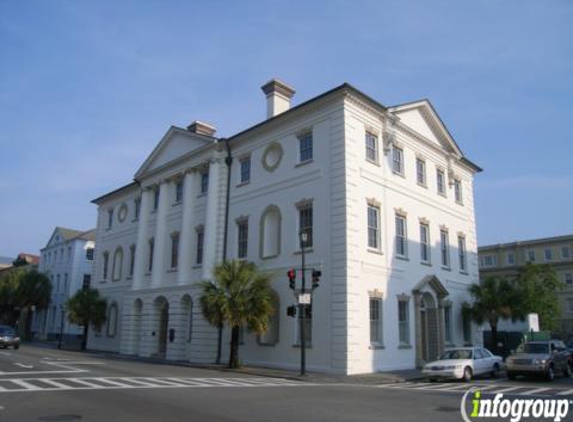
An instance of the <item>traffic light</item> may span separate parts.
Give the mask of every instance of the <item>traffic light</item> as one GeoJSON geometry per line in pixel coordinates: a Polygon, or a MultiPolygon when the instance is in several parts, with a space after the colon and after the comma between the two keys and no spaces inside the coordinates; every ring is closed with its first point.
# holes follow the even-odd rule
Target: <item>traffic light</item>
{"type": "Polygon", "coordinates": [[[319,270],[314,270],[313,268],[312,273],[312,289],[315,289],[320,286],[319,285],[320,278],[322,274],[323,273],[319,270]]]}
{"type": "Polygon", "coordinates": [[[292,268],[288,270],[287,274],[289,281],[289,285],[290,289],[295,290],[296,277],[296,273],[294,269],[292,269],[292,268]]]}
{"type": "Polygon", "coordinates": [[[296,317],[296,305],[292,305],[287,307],[287,316],[292,317],[296,317]]]}

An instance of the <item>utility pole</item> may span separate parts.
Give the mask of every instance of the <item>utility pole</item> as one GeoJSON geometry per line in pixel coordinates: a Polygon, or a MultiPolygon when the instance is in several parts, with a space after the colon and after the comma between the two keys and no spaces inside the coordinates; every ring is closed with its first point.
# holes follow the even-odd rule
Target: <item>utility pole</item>
{"type": "Polygon", "coordinates": [[[63,332],[64,326],[65,310],[63,306],[61,308],[61,317],[60,332],[58,340],[58,349],[61,349],[63,332]]]}
{"type": "MultiPolygon", "coordinates": [[[[300,338],[301,358],[301,362],[300,375],[302,376],[306,375],[306,335],[305,330],[306,308],[307,305],[303,304],[299,299],[299,308],[300,338]]],[[[305,295],[306,291],[305,280],[305,247],[307,240],[307,233],[303,231],[299,233],[300,237],[302,264],[301,273],[302,279],[302,284],[301,295],[305,295]]]]}

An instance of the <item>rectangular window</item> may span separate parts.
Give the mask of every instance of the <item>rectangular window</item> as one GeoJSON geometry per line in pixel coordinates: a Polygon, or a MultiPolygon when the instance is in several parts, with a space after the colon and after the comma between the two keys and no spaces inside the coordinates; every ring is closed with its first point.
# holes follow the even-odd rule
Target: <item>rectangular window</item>
{"type": "Polygon", "coordinates": [[[138,220],[140,215],[141,205],[141,198],[137,198],[134,200],[135,210],[135,220],[138,220]]]}
{"type": "Polygon", "coordinates": [[[471,320],[467,315],[463,315],[462,317],[463,331],[463,337],[464,345],[471,345],[472,343],[471,321],[471,320]]]}
{"type": "Polygon", "coordinates": [[[380,249],[380,233],[379,229],[380,223],[380,208],[376,206],[368,204],[368,216],[367,214],[368,221],[368,247],[375,249],[380,249]]]}
{"type": "Polygon", "coordinates": [[[507,254],[506,259],[507,265],[514,265],[515,263],[515,257],[514,253],[510,252],[508,253],[507,254]]]}
{"type": "Polygon", "coordinates": [[[240,161],[240,182],[242,183],[246,183],[250,181],[251,175],[251,160],[250,156],[248,157],[242,158],[240,161]]]}
{"type": "Polygon", "coordinates": [[[430,256],[430,240],[429,227],[427,224],[421,223],[420,226],[420,258],[422,262],[429,263],[431,259],[430,256]]]}
{"type": "Polygon", "coordinates": [[[449,234],[447,230],[442,229],[440,232],[440,241],[441,259],[441,263],[442,267],[450,268],[450,263],[449,240],[449,234]]]}
{"type": "Polygon", "coordinates": [[[209,184],[209,175],[208,170],[206,170],[201,173],[201,184],[200,186],[201,190],[201,194],[203,194],[207,193],[209,184]]]}
{"type": "Polygon", "coordinates": [[[571,256],[570,252],[570,248],[569,246],[565,246],[561,248],[561,253],[562,259],[569,259],[571,256]]]}
{"type": "Polygon", "coordinates": [[[458,236],[458,246],[459,260],[460,272],[467,273],[467,261],[466,244],[466,240],[464,236],[458,236]]]}
{"type": "Polygon", "coordinates": [[[445,174],[443,170],[439,169],[437,171],[437,192],[442,195],[446,196],[445,181],[445,174]]]}
{"type": "Polygon", "coordinates": [[[313,136],[312,132],[308,132],[303,135],[299,136],[299,141],[300,163],[304,162],[309,161],[313,159],[313,136]]]}
{"type": "Polygon", "coordinates": [[[426,165],[425,161],[419,158],[417,158],[416,162],[417,182],[419,185],[426,186],[426,165]]]}
{"type": "Polygon", "coordinates": [[[454,182],[454,189],[455,199],[456,203],[461,204],[463,204],[462,183],[459,179],[455,179],[454,182]]]}
{"type": "Polygon", "coordinates": [[[148,272],[151,272],[153,268],[153,264],[154,246],[154,240],[153,238],[149,240],[149,248],[148,253],[149,251],[148,262],[148,272]]]}
{"type": "Polygon", "coordinates": [[[445,337],[445,342],[451,344],[452,342],[452,309],[451,305],[448,305],[444,307],[444,315],[445,337]]]}
{"type": "Polygon", "coordinates": [[[113,207],[112,209],[108,209],[108,228],[111,228],[113,223],[113,214],[114,212],[113,207]]]}
{"type": "Polygon", "coordinates": [[[564,277],[565,284],[569,285],[573,284],[573,273],[566,273],[565,272],[564,277]]]}
{"type": "Polygon", "coordinates": [[[238,237],[238,251],[237,255],[239,259],[247,258],[248,252],[248,220],[243,220],[237,223],[238,237]]]}
{"type": "Polygon", "coordinates": [[[179,233],[176,233],[172,235],[171,256],[171,268],[174,269],[178,267],[179,241],[180,237],[179,233]]]}
{"type": "Polygon", "coordinates": [[[497,256],[495,255],[487,255],[483,257],[483,265],[484,267],[488,267],[497,266],[497,256]]]}
{"type": "Polygon", "coordinates": [[[183,197],[183,181],[178,181],[175,186],[175,201],[176,203],[180,203],[182,201],[183,197]]]}
{"type": "Polygon", "coordinates": [[[158,209],[159,201],[159,197],[160,193],[159,188],[156,188],[154,191],[154,205],[153,203],[154,210],[156,210],[158,209]]]}
{"type": "Polygon", "coordinates": [[[402,148],[394,147],[392,151],[392,168],[394,173],[402,175],[404,174],[403,157],[403,152],[402,148]]]}
{"type": "Polygon", "coordinates": [[[544,256],[546,261],[551,261],[553,257],[552,249],[548,248],[547,247],[544,251],[544,256]]]}
{"type": "Polygon", "coordinates": [[[199,264],[198,265],[203,263],[203,257],[204,231],[202,228],[198,228],[200,229],[197,229],[197,239],[196,260],[196,264],[199,264]]]}
{"type": "Polygon", "coordinates": [[[64,276],[64,288],[63,292],[65,295],[68,291],[69,284],[68,281],[68,273],[65,273],[64,276]]]}
{"type": "Polygon", "coordinates": [[[68,247],[67,252],[67,260],[70,261],[71,259],[72,252],[72,248],[70,247],[68,247]]]}
{"type": "Polygon", "coordinates": [[[378,137],[372,133],[366,132],[365,136],[365,140],[366,156],[367,160],[377,163],[378,161],[378,137]]]}
{"type": "Polygon", "coordinates": [[[567,299],[567,308],[569,313],[573,313],[573,299],[567,299]]]}
{"type": "Polygon", "coordinates": [[[402,215],[396,214],[395,219],[395,238],[396,256],[401,257],[407,257],[407,236],[406,217],[402,215]]]}
{"type": "Polygon", "coordinates": [[[132,276],[133,276],[134,272],[135,256],[136,246],[134,245],[133,244],[130,248],[130,258],[129,275],[132,276]]]}
{"type": "Polygon", "coordinates": [[[58,274],[57,277],[57,282],[56,293],[60,293],[60,274],[58,274]]]}
{"type": "Polygon", "coordinates": [[[91,261],[93,261],[94,257],[94,248],[87,248],[86,251],[86,260],[91,261]]]}
{"type": "Polygon", "coordinates": [[[382,329],[382,320],[381,316],[382,304],[382,300],[379,298],[370,298],[370,342],[374,344],[383,344],[382,329]]]}
{"type": "Polygon", "coordinates": [[[82,287],[83,290],[89,289],[91,284],[91,275],[89,274],[84,274],[83,278],[82,287]]]}
{"type": "Polygon", "coordinates": [[[299,233],[306,233],[306,240],[305,247],[313,247],[313,207],[311,203],[299,207],[299,233]]]}
{"type": "Polygon", "coordinates": [[[401,345],[410,345],[409,322],[409,302],[406,300],[398,300],[398,307],[399,337],[399,341],[401,345]]]}
{"type": "Polygon", "coordinates": [[[109,255],[106,251],[103,255],[103,280],[106,280],[108,275],[109,256],[109,255]]]}
{"type": "Polygon", "coordinates": [[[527,250],[527,260],[530,262],[535,262],[535,252],[533,250],[529,250],[528,252],[527,250]]]}

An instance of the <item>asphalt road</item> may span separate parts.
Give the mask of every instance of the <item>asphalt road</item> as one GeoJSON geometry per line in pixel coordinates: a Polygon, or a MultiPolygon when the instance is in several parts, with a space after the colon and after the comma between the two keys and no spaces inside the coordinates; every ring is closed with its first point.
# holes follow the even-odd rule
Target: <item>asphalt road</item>
{"type": "MultiPolygon", "coordinates": [[[[111,359],[85,354],[24,346],[17,351],[0,349],[0,421],[15,422],[38,421],[100,421],[104,422],[123,421],[159,422],[182,421],[243,421],[247,422],[266,421],[280,422],[319,421],[345,422],[354,421],[461,421],[460,405],[463,394],[471,387],[480,388],[484,398],[499,392],[514,398],[562,398],[573,399],[573,379],[558,379],[552,383],[536,380],[477,380],[469,384],[454,382],[426,383],[418,382],[384,385],[371,385],[319,383],[315,384],[275,378],[257,377],[223,371],[111,359]]],[[[573,410],[564,420],[573,420],[573,410]]],[[[510,419],[481,418],[485,421],[510,419]]]]}

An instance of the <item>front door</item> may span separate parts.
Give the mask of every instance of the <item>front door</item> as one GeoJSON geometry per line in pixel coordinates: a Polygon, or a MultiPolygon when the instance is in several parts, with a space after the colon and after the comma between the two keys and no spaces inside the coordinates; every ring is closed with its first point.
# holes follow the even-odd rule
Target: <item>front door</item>
{"type": "Polygon", "coordinates": [[[159,342],[158,353],[159,357],[165,358],[167,345],[168,329],[168,321],[169,317],[168,312],[168,307],[166,304],[161,310],[160,314],[159,329],[159,339],[158,337],[159,342]]]}

